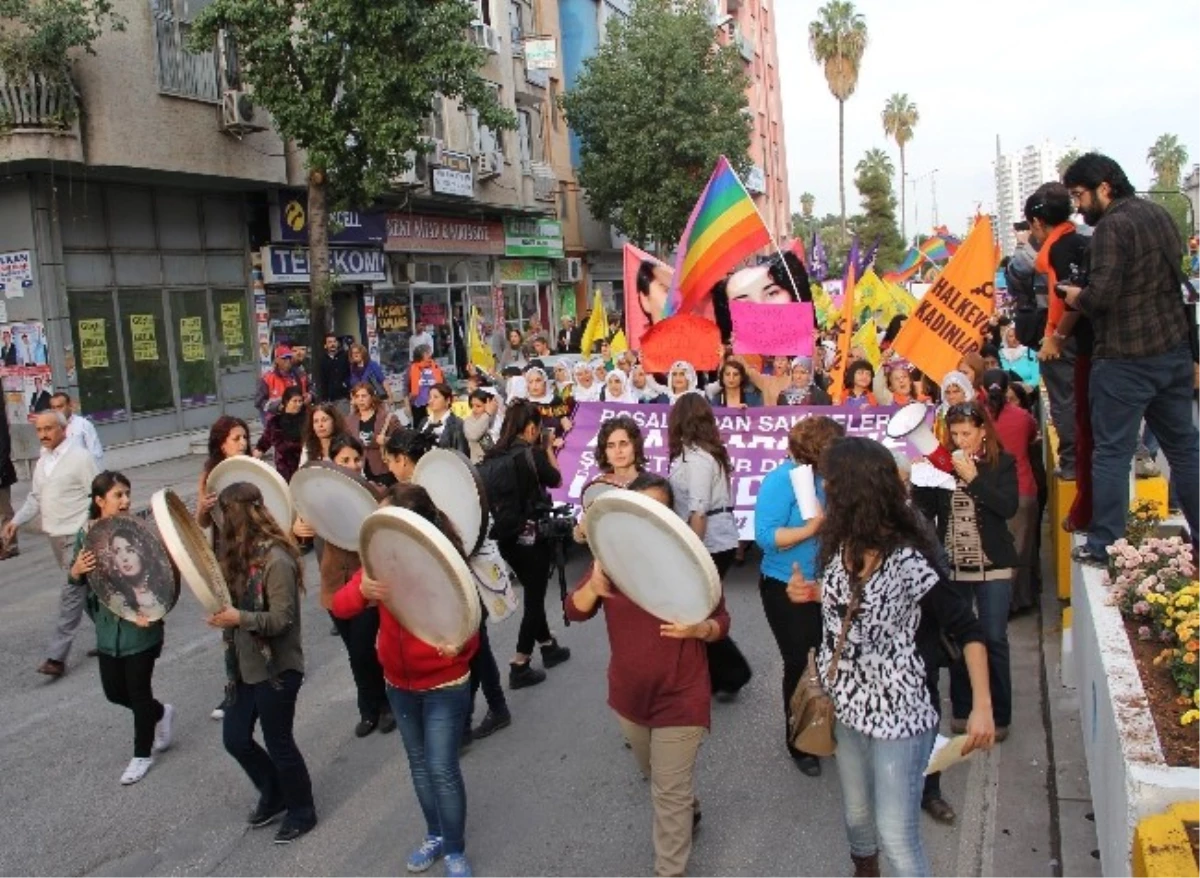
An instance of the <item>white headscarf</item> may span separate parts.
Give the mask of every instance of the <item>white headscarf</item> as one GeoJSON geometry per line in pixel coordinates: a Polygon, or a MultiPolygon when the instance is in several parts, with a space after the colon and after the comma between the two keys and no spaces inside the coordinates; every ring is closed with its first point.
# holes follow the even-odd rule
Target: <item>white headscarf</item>
{"type": "Polygon", "coordinates": [[[619,369],[614,369],[607,374],[605,384],[605,401],[616,403],[636,403],[639,401],[637,396],[631,391],[629,380],[625,373],[619,369]],[[621,386],[621,391],[619,395],[615,396],[608,393],[607,386],[608,381],[614,377],[620,380],[621,386]]]}
{"type": "Polygon", "coordinates": [[[519,376],[514,376],[508,379],[505,392],[506,400],[509,403],[517,399],[528,399],[528,389],[526,381],[523,375],[519,376]]]}
{"type": "Polygon", "coordinates": [[[592,402],[599,401],[603,384],[592,378],[592,385],[585,387],[578,380],[583,373],[591,374],[592,366],[588,360],[581,360],[574,365],[573,373],[577,379],[573,391],[573,400],[580,402],[592,402]]]}
{"type": "Polygon", "coordinates": [[[573,368],[576,361],[563,359],[556,362],[553,372],[556,373],[560,367],[564,369],[569,377],[564,381],[559,381],[556,374],[552,381],[560,396],[564,396],[567,389],[573,386],[573,368]]]}
{"type": "Polygon", "coordinates": [[[688,361],[676,361],[672,365],[667,377],[667,393],[669,398],[669,402],[673,404],[678,398],[687,393],[699,392],[697,388],[698,383],[695,369],[688,361]],[[683,392],[677,393],[674,391],[672,383],[672,373],[677,371],[682,371],[686,373],[688,380],[688,386],[683,392]]]}
{"type": "Polygon", "coordinates": [[[657,399],[666,393],[665,389],[659,384],[651,373],[645,371],[639,364],[634,364],[633,371],[641,368],[646,380],[645,386],[640,389],[635,386],[631,374],[629,384],[629,389],[637,398],[639,402],[645,402],[657,399]]]}
{"type": "Polygon", "coordinates": [[[555,395],[555,388],[554,384],[547,375],[543,368],[536,367],[532,367],[526,370],[522,379],[525,383],[527,392],[527,397],[531,402],[542,405],[548,405],[552,403],[555,395]],[[544,383],[544,393],[536,399],[528,395],[528,376],[534,373],[540,375],[544,383]]]}
{"type": "Polygon", "coordinates": [[[940,416],[944,415],[949,409],[949,405],[944,399],[946,390],[951,386],[957,386],[964,391],[967,401],[971,401],[974,397],[975,392],[970,380],[962,371],[952,370],[945,375],[941,383],[941,388],[943,399],[936,412],[940,416]]]}

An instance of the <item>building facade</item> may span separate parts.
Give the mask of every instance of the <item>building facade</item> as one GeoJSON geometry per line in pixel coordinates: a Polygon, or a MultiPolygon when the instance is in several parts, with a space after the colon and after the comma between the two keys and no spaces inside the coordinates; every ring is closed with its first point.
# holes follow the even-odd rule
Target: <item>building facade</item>
{"type": "Polygon", "coordinates": [[[1028,145],[1018,153],[1002,154],[999,135],[997,136],[996,159],[994,164],[995,184],[995,213],[999,219],[1001,244],[1004,255],[1011,255],[1015,246],[1015,236],[1011,224],[1023,220],[1024,203],[1042,183],[1059,180],[1058,165],[1064,155],[1079,148],[1074,139],[1061,149],[1051,139],[1045,139],[1039,144],[1028,145]]]}

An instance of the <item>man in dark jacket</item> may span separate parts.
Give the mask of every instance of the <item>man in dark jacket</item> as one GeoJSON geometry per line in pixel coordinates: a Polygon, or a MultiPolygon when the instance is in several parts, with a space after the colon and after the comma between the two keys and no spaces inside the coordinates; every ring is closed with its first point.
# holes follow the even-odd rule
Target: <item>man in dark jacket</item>
{"type": "Polygon", "coordinates": [[[1174,221],[1162,206],[1138,197],[1121,167],[1111,158],[1092,152],[1077,159],[1063,174],[1063,181],[1086,222],[1095,228],[1090,247],[1090,269],[1084,286],[1061,286],[1067,305],[1082,311],[1091,320],[1094,336],[1090,391],[1093,437],[1093,512],[1086,545],[1071,553],[1076,561],[1099,567],[1108,566],[1107,548],[1123,535],[1130,501],[1128,478],[1143,418],[1157,439],[1169,464],[1172,482],[1196,546],[1200,500],[1200,465],[1197,458],[1198,431],[1191,415],[1195,368],[1189,337],[1191,318],[1182,300],[1182,240],[1174,221]]]}
{"type": "Polygon", "coordinates": [[[337,335],[333,333],[326,333],[323,344],[323,353],[317,366],[317,400],[321,402],[331,402],[348,409],[349,403],[349,363],[347,353],[342,349],[337,335]]]}
{"type": "MultiPolygon", "coordinates": [[[[18,481],[11,457],[11,437],[7,417],[0,416],[0,528],[14,517],[14,509],[11,502],[11,486],[18,481]]],[[[15,534],[10,544],[0,546],[0,561],[19,555],[17,538],[15,534]]]]}
{"type": "Polygon", "coordinates": [[[576,327],[574,319],[570,316],[564,315],[561,319],[561,327],[556,339],[556,349],[559,354],[579,353],[582,336],[582,330],[576,327]]]}

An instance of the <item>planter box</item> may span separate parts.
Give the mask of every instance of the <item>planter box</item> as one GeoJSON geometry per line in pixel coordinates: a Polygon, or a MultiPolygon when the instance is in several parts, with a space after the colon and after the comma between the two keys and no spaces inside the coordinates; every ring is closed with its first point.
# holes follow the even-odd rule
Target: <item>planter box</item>
{"type": "Polygon", "coordinates": [[[1103,875],[1131,875],[1134,831],[1141,819],[1159,814],[1175,803],[1197,801],[1200,789],[1200,770],[1169,767],[1165,763],[1136,662],[1118,608],[1108,605],[1103,571],[1072,564],[1072,633],[1076,681],[1079,693],[1083,737],[1103,875]]]}

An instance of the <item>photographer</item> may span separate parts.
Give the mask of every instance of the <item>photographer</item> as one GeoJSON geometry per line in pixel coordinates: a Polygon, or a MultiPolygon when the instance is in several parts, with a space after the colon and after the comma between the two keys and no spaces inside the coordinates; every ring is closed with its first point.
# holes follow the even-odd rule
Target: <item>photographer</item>
{"type": "Polygon", "coordinates": [[[531,686],[544,681],[545,673],[532,667],[530,660],[535,642],[539,645],[545,667],[550,668],[569,660],[570,650],[558,645],[549,628],[545,606],[552,547],[538,524],[552,509],[546,489],[560,486],[562,480],[555,454],[556,439],[552,430],[542,431],[542,418],[537,406],[526,400],[514,400],[507,410],[501,434],[494,448],[486,454],[479,468],[487,489],[492,518],[491,535],[498,541],[499,551],[525,589],[524,604],[515,657],[510,664],[510,690],[531,686]]]}

